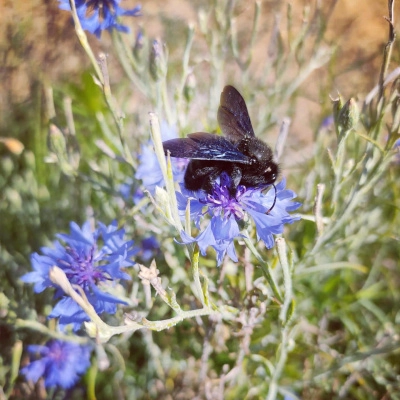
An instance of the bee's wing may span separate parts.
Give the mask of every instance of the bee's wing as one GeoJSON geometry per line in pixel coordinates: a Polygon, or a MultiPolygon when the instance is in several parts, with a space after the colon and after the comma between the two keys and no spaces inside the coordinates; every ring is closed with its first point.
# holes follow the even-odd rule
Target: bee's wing
{"type": "Polygon", "coordinates": [[[201,132],[189,134],[187,138],[178,139],[174,139],[163,142],[163,145],[165,153],[170,152],[171,157],[187,158],[191,159],[236,162],[244,164],[251,164],[251,159],[239,151],[233,144],[223,137],[213,134],[201,132]]]}
{"type": "Polygon", "coordinates": [[[218,121],[224,135],[233,140],[238,141],[247,135],[253,137],[255,136],[245,102],[240,93],[232,86],[225,86],[220,98],[220,105],[218,111],[218,121]]]}

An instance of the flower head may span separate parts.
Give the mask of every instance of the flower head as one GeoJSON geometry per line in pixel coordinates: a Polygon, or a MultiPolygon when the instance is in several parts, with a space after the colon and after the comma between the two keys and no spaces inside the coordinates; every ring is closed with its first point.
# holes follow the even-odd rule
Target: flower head
{"type": "Polygon", "coordinates": [[[207,193],[203,191],[195,192],[189,191],[181,185],[182,193],[177,193],[178,205],[180,211],[183,216],[189,199],[191,217],[195,222],[196,226],[200,229],[200,223],[206,213],[212,217],[210,222],[195,239],[183,232],[181,234],[184,244],[196,242],[199,246],[200,252],[204,255],[208,246],[213,247],[217,253],[218,266],[221,263],[226,253],[233,261],[238,261],[233,242],[234,238],[243,237],[240,227],[250,216],[256,225],[257,238],[262,240],[268,249],[274,246],[273,234],[281,234],[285,223],[291,223],[300,217],[290,215],[288,211],[295,211],[301,204],[291,200],[297,196],[294,192],[285,188],[285,179],[276,185],[276,191],[271,189],[265,194],[261,188],[247,188],[242,185],[238,186],[234,197],[230,194],[231,178],[227,173],[222,173],[219,180],[215,184],[212,193],[207,193]]]}
{"type": "Polygon", "coordinates": [[[34,345],[28,346],[28,352],[32,355],[38,355],[41,357],[21,369],[21,373],[28,379],[36,383],[42,376],[46,387],[60,387],[66,389],[70,388],[75,385],[81,375],[87,370],[90,365],[91,346],[80,345],[75,343],[57,340],[52,340],[44,345],[34,345]]]}
{"type": "Polygon", "coordinates": [[[74,221],[70,225],[71,233],[56,235],[63,243],[55,242],[53,248],[44,247],[40,250],[44,254],[32,253],[31,260],[34,271],[26,274],[21,279],[27,283],[35,283],[34,290],[37,294],[48,287],[57,287],[55,297],[60,299],[48,317],[59,318],[59,325],[62,330],[67,324],[73,324],[73,329],[78,330],[82,322],[90,320],[87,315],[74,300],[64,294],[60,288],[50,281],[49,274],[51,268],[55,265],[62,269],[72,285],[77,285],[82,288],[87,298],[99,315],[104,312],[112,314],[116,312],[116,303],[126,303],[101,289],[110,287],[116,279],[130,280],[130,276],[120,269],[131,266],[135,263],[130,259],[137,251],[133,247],[133,241],[125,241],[123,238],[125,231],[117,228],[116,221],[109,226],[99,223],[99,228],[93,231],[88,221],[80,228],[74,221]],[[102,238],[102,244],[98,243],[102,238]]]}
{"type": "MultiPolygon", "coordinates": [[[[139,164],[135,176],[136,179],[141,179],[145,188],[154,193],[156,186],[163,187],[164,185],[164,180],[161,169],[152,145],[149,142],[149,144],[142,146],[142,153],[139,157],[139,164]]],[[[171,162],[174,181],[179,182],[183,181],[184,174],[188,161],[187,159],[177,158],[171,158],[171,162]]],[[[178,136],[175,128],[169,126],[165,121],[161,121],[161,133],[163,141],[175,138],[178,136]]]]}
{"type": "MultiPolygon", "coordinates": [[[[129,28],[127,26],[123,25],[118,22],[119,17],[124,16],[140,16],[141,5],[139,5],[129,10],[125,10],[119,6],[120,0],[75,0],[75,3],[78,16],[83,29],[99,37],[104,30],[112,31],[114,29],[124,32],[129,32],[129,28]]],[[[69,0],[59,0],[59,9],[71,11],[69,0]]]]}
{"type": "Polygon", "coordinates": [[[141,241],[141,248],[139,253],[138,254],[144,262],[150,261],[153,258],[159,253],[160,249],[160,245],[158,241],[154,236],[151,236],[146,238],[141,241]]]}

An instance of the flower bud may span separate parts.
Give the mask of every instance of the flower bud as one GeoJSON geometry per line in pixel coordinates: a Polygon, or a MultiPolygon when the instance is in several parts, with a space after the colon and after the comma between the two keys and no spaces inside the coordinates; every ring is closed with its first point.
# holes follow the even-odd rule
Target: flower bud
{"type": "Polygon", "coordinates": [[[140,29],[137,34],[135,44],[133,50],[133,54],[136,60],[140,60],[141,56],[142,56],[142,52],[144,45],[144,37],[142,29],[140,29]]]}
{"type": "Polygon", "coordinates": [[[190,73],[187,77],[185,84],[184,90],[184,94],[185,98],[188,103],[193,99],[195,93],[196,85],[196,79],[194,74],[190,73]]]}
{"type": "Polygon", "coordinates": [[[156,83],[161,79],[165,77],[167,72],[167,59],[165,49],[165,45],[163,45],[158,41],[154,39],[150,55],[150,72],[151,76],[156,83]]]}
{"type": "Polygon", "coordinates": [[[51,124],[49,128],[48,137],[48,141],[49,149],[56,155],[59,162],[60,167],[63,173],[68,176],[75,176],[79,163],[80,159],[79,150],[76,143],[74,141],[75,138],[71,136],[69,138],[69,143],[67,142],[67,138],[61,130],[55,125],[51,124]]]}
{"type": "Polygon", "coordinates": [[[338,126],[338,122],[339,114],[343,106],[343,100],[339,93],[338,96],[336,99],[331,98],[332,103],[333,107],[333,114],[334,120],[336,127],[338,126]]]}
{"type": "Polygon", "coordinates": [[[11,157],[6,156],[2,158],[2,163],[1,161],[0,166],[1,178],[7,179],[12,174],[15,168],[15,166],[13,161],[11,157]]]}
{"type": "Polygon", "coordinates": [[[342,134],[355,128],[358,123],[359,119],[359,110],[356,102],[354,98],[350,98],[345,104],[340,111],[338,117],[338,125],[339,134],[342,134]]]}

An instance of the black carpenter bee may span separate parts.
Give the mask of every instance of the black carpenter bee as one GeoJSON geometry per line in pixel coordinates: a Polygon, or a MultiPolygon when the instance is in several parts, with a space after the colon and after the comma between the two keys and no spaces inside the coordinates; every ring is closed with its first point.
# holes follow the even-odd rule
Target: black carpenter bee
{"type": "Polygon", "coordinates": [[[225,171],[231,178],[231,186],[229,190],[231,195],[235,196],[238,185],[243,185],[247,187],[263,187],[274,184],[280,169],[273,159],[273,152],[267,144],[255,137],[246,105],[244,100],[240,93],[232,86],[226,86],[221,94],[218,112],[218,122],[225,137],[209,133],[199,132],[189,134],[187,138],[174,139],[163,142],[165,154],[169,151],[171,157],[187,158],[191,159],[187,167],[184,178],[184,184],[187,189],[196,191],[202,189],[209,193],[212,193],[214,182],[225,171]]]}

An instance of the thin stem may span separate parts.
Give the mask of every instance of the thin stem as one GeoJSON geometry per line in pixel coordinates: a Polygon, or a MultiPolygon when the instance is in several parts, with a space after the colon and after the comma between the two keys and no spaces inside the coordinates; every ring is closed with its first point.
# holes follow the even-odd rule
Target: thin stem
{"type": "Polygon", "coordinates": [[[384,83],[390,61],[394,40],[395,42],[394,18],[394,6],[395,0],[388,0],[389,17],[385,18],[389,24],[388,42],[385,46],[382,66],[379,79],[379,94],[378,101],[383,97],[384,91],[384,83]]]}
{"type": "Polygon", "coordinates": [[[324,227],[322,211],[322,202],[323,196],[325,189],[325,184],[317,184],[317,193],[315,197],[314,210],[315,219],[317,230],[318,237],[322,235],[324,227]]]}
{"type": "Polygon", "coordinates": [[[199,248],[197,245],[190,247],[194,247],[192,251],[190,249],[189,252],[191,255],[192,274],[198,297],[201,302],[201,303],[204,307],[205,301],[204,294],[200,280],[199,273],[199,248]]]}
{"type": "Polygon", "coordinates": [[[284,366],[286,362],[289,350],[289,329],[287,324],[281,331],[281,340],[279,350],[279,356],[269,384],[268,394],[267,395],[266,400],[274,400],[277,398],[278,388],[278,381],[282,373],[284,366]]]}
{"type": "Polygon", "coordinates": [[[92,50],[88,42],[87,37],[81,25],[77,12],[74,0],[69,0],[70,5],[76,33],[81,44],[88,56],[96,73],[97,77],[102,85],[104,85],[104,79],[96,58],[92,51],[92,50]]]}
{"type": "Polygon", "coordinates": [[[259,261],[264,274],[269,284],[274,295],[278,302],[282,304],[283,303],[283,299],[281,294],[275,281],[270,267],[268,263],[264,260],[263,259],[255,247],[251,240],[249,240],[249,236],[246,232],[244,239],[245,242],[247,246],[256,258],[259,261]]]}
{"type": "Polygon", "coordinates": [[[277,238],[276,240],[277,250],[279,258],[283,273],[284,289],[285,287],[284,300],[283,305],[282,305],[279,317],[281,322],[284,326],[288,323],[293,312],[290,309],[292,304],[293,294],[293,289],[291,269],[289,263],[287,256],[287,252],[286,243],[284,238],[277,238]]]}
{"type": "Polygon", "coordinates": [[[165,75],[161,84],[161,95],[167,120],[169,125],[173,124],[175,121],[175,119],[172,113],[171,107],[169,102],[168,95],[166,77],[165,75]]]}
{"type": "Polygon", "coordinates": [[[141,93],[147,97],[149,97],[149,92],[146,85],[140,77],[136,73],[132,67],[134,61],[132,56],[128,48],[121,38],[120,34],[114,31],[112,36],[113,42],[117,50],[116,53],[121,64],[126,74],[129,79],[134,85],[134,86],[138,88],[141,93]]]}
{"type": "Polygon", "coordinates": [[[18,329],[28,329],[36,331],[41,333],[52,338],[61,340],[65,341],[69,341],[80,344],[87,344],[90,339],[82,337],[75,335],[67,335],[61,332],[52,330],[38,321],[30,320],[17,319],[15,322],[15,327],[18,329]]]}
{"type": "Polygon", "coordinates": [[[124,118],[121,112],[118,108],[114,97],[111,92],[108,69],[106,60],[106,56],[103,52],[99,56],[99,65],[100,65],[103,77],[103,92],[108,106],[111,112],[118,130],[118,133],[122,148],[125,159],[129,164],[133,166],[134,162],[130,151],[126,143],[125,137],[124,124],[123,125],[124,118]]]}

